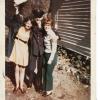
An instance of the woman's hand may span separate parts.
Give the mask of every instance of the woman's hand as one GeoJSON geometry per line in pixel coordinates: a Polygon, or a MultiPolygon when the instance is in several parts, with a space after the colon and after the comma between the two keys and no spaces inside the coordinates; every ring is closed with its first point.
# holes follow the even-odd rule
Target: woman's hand
{"type": "Polygon", "coordinates": [[[49,59],[48,64],[51,64],[53,62],[50,60],[49,59]]]}

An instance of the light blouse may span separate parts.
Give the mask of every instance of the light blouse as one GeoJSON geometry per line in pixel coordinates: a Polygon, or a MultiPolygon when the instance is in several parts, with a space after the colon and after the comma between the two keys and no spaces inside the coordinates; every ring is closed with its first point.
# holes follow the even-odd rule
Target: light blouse
{"type": "Polygon", "coordinates": [[[49,30],[47,34],[44,39],[45,51],[47,53],[51,53],[49,60],[50,61],[52,61],[54,58],[55,54],[57,50],[57,41],[58,37],[54,32],[53,30],[49,30]]]}

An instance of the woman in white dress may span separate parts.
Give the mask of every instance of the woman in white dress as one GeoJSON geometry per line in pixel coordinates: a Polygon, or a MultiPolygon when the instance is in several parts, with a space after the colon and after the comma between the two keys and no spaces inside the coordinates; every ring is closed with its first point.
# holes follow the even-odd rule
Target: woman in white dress
{"type": "Polygon", "coordinates": [[[25,69],[28,64],[29,55],[28,46],[28,39],[29,41],[32,26],[32,22],[30,17],[27,17],[24,21],[24,23],[19,29],[17,34],[15,38],[14,45],[12,52],[10,56],[10,61],[14,62],[16,64],[15,71],[15,79],[16,85],[13,91],[14,93],[18,93],[17,92],[20,88],[21,92],[21,93],[25,93],[25,91],[23,87],[25,73],[25,69]]]}

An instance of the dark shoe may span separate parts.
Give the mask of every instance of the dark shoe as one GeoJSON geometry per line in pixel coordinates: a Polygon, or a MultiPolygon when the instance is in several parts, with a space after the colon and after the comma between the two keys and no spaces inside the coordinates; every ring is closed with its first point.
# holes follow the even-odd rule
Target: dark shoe
{"type": "Polygon", "coordinates": [[[25,91],[27,90],[23,89],[20,88],[21,93],[24,94],[27,92],[25,91]]]}
{"type": "Polygon", "coordinates": [[[29,83],[27,88],[32,88],[32,85],[33,84],[29,83]]]}
{"type": "Polygon", "coordinates": [[[17,93],[19,89],[20,88],[14,88],[13,93],[17,93]]]}
{"type": "Polygon", "coordinates": [[[44,92],[43,90],[38,90],[37,92],[41,94],[45,93],[44,92]]]}
{"type": "Polygon", "coordinates": [[[41,88],[37,88],[35,87],[36,92],[40,93],[41,95],[43,91],[41,88]]]}

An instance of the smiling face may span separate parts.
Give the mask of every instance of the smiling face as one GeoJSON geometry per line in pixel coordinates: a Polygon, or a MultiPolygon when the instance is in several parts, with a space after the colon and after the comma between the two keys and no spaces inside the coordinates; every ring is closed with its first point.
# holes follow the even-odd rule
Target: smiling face
{"type": "Polygon", "coordinates": [[[45,24],[44,27],[45,31],[47,32],[51,29],[51,25],[49,24],[45,24]]]}
{"type": "Polygon", "coordinates": [[[25,28],[28,30],[31,29],[32,25],[32,23],[29,19],[25,24],[25,28]]]}

